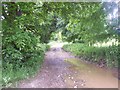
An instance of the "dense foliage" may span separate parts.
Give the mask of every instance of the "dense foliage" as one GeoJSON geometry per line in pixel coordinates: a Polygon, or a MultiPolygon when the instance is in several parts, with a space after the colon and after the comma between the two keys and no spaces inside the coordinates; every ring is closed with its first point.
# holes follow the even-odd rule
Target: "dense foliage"
{"type": "Polygon", "coordinates": [[[40,25],[39,20],[36,24],[36,14],[33,12],[34,8],[33,8],[35,4],[33,3],[19,3],[9,2],[7,3],[3,3],[3,13],[4,18],[2,21],[3,26],[1,27],[3,28],[2,51],[3,63],[2,61],[3,67],[3,85],[11,84],[14,81],[22,79],[36,72],[43,62],[44,56],[45,51],[48,50],[49,47],[45,44],[39,43],[42,42],[42,39],[40,39],[40,29],[38,33],[38,29],[37,24],[39,23],[40,25]]]}
{"type": "Polygon", "coordinates": [[[66,50],[71,51],[77,55],[82,56],[80,55],[86,56],[90,59],[92,59],[98,61],[104,58],[106,63],[108,63],[107,65],[114,61],[113,58],[115,59],[113,66],[117,66],[117,55],[117,48],[116,46],[108,47],[103,47],[99,48],[91,46],[96,42],[105,41],[115,38],[117,42],[118,38],[115,30],[116,24],[112,25],[108,22],[106,18],[107,16],[107,9],[112,9],[103,7],[108,3],[94,2],[81,2],[77,3],[73,2],[70,3],[66,2],[33,2],[3,2],[2,5],[2,25],[3,31],[2,29],[3,36],[2,43],[3,69],[3,81],[4,85],[5,85],[19,79],[27,77],[30,74],[35,72],[40,66],[43,60],[44,55],[45,51],[49,49],[49,48],[50,47],[43,43],[48,43],[50,39],[55,40],[61,40],[76,43],[83,43],[86,45],[76,44],[68,45],[64,46],[65,51],[66,50]],[[88,47],[88,44],[92,45],[88,47]]]}

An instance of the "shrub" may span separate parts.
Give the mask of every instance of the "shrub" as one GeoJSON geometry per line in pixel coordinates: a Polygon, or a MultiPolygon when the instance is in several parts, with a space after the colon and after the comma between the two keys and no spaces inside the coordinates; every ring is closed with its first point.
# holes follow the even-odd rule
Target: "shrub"
{"type": "Polygon", "coordinates": [[[45,44],[43,44],[39,46],[36,45],[40,42],[35,35],[29,32],[24,32],[21,30],[16,32],[12,35],[7,35],[3,37],[3,47],[2,52],[3,60],[2,64],[3,68],[3,86],[9,86],[14,82],[27,77],[34,74],[36,71],[37,73],[38,67],[39,69],[43,61],[44,57],[44,55],[45,51],[49,49],[49,46],[45,44]]]}

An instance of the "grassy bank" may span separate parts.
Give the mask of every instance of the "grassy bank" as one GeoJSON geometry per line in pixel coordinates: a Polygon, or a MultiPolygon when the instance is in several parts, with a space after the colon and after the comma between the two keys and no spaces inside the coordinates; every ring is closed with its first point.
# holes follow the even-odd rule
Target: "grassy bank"
{"type": "Polygon", "coordinates": [[[66,51],[72,52],[74,55],[81,57],[85,58],[83,59],[91,62],[94,62],[100,65],[105,65],[109,67],[118,67],[118,47],[116,46],[102,47],[89,46],[84,44],[76,43],[72,44],[68,44],[63,46],[63,49],[66,51]]]}
{"type": "MultiPolygon", "coordinates": [[[[27,57],[26,60],[22,61],[23,60],[19,61],[19,59],[17,62],[17,60],[11,63],[10,62],[8,63],[7,64],[4,60],[3,62],[3,66],[2,73],[3,71],[2,76],[2,83],[3,87],[8,87],[12,85],[13,84],[18,81],[29,77],[35,74],[40,68],[43,62],[44,58],[44,54],[49,48],[49,46],[45,44],[40,44],[35,48],[38,48],[34,51],[30,53],[28,53],[24,56],[25,58],[25,56],[27,57]],[[29,56],[28,54],[29,54],[31,55],[29,56]]],[[[10,56],[9,59],[10,61],[10,56]]]]}

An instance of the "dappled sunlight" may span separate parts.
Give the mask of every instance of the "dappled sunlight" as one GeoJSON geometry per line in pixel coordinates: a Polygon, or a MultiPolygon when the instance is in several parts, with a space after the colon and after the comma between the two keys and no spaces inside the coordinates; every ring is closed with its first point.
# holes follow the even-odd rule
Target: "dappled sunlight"
{"type": "Polygon", "coordinates": [[[107,41],[99,42],[96,43],[92,45],[94,46],[99,47],[106,47],[115,45],[118,46],[118,44],[119,44],[117,39],[111,39],[109,40],[106,42],[107,41]]]}

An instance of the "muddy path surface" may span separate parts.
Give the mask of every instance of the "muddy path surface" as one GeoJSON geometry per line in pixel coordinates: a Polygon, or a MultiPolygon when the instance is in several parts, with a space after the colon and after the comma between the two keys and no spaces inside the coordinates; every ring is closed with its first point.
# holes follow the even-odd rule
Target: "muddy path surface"
{"type": "Polygon", "coordinates": [[[62,50],[61,47],[55,48],[57,47],[54,47],[49,50],[51,51],[46,52],[45,59],[42,67],[36,76],[33,77],[29,79],[21,81],[19,85],[18,84],[18,88],[118,88],[118,79],[114,76],[112,72],[107,70],[107,71],[103,69],[99,68],[81,61],[81,60],[75,57],[69,53],[62,50]]]}

